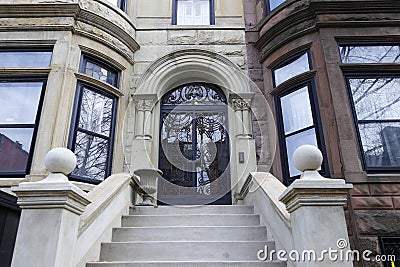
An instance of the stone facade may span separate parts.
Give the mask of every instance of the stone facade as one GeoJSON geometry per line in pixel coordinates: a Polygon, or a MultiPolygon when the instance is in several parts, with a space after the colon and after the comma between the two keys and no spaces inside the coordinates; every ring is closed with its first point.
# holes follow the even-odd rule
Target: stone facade
{"type": "MultiPolygon", "coordinates": [[[[310,73],[315,82],[328,162],[331,177],[344,179],[353,184],[346,210],[351,247],[362,250],[369,249],[376,254],[381,252],[379,247],[378,236],[400,236],[399,183],[400,175],[392,173],[367,173],[362,166],[354,122],[345,81],[343,74],[349,71],[341,62],[337,42],[394,42],[398,44],[400,40],[398,34],[399,6],[397,1],[346,1],[345,7],[341,1],[310,1],[306,0],[296,1],[287,1],[269,14],[265,14],[264,0],[244,0],[244,7],[246,26],[246,40],[248,48],[249,75],[262,89],[271,106],[275,105],[274,96],[290,86],[290,84],[274,88],[272,81],[272,70],[278,63],[302,50],[309,49],[312,61],[314,73],[310,73]]],[[[280,179],[284,179],[281,166],[280,151],[278,151],[271,172],[280,179]]],[[[393,73],[400,73],[400,64],[393,64],[390,68],[393,73]]],[[[357,266],[382,266],[377,263],[365,263],[357,263],[357,266]]],[[[295,84],[299,80],[292,79],[289,83],[295,84]]]]}

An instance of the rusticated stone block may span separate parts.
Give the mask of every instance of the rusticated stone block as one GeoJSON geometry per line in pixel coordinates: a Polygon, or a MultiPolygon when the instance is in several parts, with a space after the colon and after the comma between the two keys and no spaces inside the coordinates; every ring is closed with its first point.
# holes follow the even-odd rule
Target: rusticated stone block
{"type": "Polygon", "coordinates": [[[393,202],[391,197],[353,197],[351,198],[352,202],[352,205],[354,209],[393,209],[393,202]]]}
{"type": "Polygon", "coordinates": [[[396,195],[400,196],[400,184],[372,184],[369,186],[370,188],[371,195],[396,195]]]}
{"type": "Polygon", "coordinates": [[[356,219],[357,229],[359,234],[370,235],[398,235],[400,232],[400,211],[396,210],[377,210],[361,211],[357,210],[354,211],[356,219]]]}
{"type": "Polygon", "coordinates": [[[353,188],[350,192],[352,195],[363,196],[368,196],[370,194],[369,187],[367,184],[355,184],[354,183],[353,188]]]}
{"type": "Polygon", "coordinates": [[[359,237],[359,248],[360,252],[367,250],[370,250],[372,253],[372,255],[376,255],[381,254],[380,250],[378,237],[359,237]]]}
{"type": "Polygon", "coordinates": [[[393,201],[394,208],[396,209],[400,209],[400,197],[392,197],[393,201]]]}

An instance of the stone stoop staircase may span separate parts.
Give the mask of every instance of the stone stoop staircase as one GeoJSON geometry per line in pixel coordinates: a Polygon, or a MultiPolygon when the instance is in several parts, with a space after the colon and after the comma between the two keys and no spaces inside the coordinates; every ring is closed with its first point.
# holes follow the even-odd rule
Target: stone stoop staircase
{"type": "Polygon", "coordinates": [[[255,215],[252,206],[237,206],[215,206],[185,207],[161,206],[157,208],[149,207],[131,207],[129,216],[122,216],[122,227],[113,229],[112,242],[101,244],[100,262],[87,263],[87,267],[153,267],[157,266],[164,267],[183,266],[192,267],[202,267],[225,266],[234,267],[245,266],[256,267],[260,266],[271,267],[286,266],[286,264],[278,261],[259,261],[256,253],[267,245],[269,251],[276,248],[273,241],[267,241],[267,228],[260,225],[259,215],[255,215]]]}

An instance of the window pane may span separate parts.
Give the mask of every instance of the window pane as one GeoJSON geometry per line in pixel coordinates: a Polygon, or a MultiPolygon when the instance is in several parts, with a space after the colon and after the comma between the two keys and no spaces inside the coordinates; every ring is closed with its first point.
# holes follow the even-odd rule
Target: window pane
{"type": "Polygon", "coordinates": [[[210,25],[210,0],[177,0],[177,25],[210,25]]]}
{"type": "Polygon", "coordinates": [[[25,172],[29,156],[29,152],[33,133],[33,129],[14,129],[0,128],[0,172],[5,172],[18,171],[25,172]]]}
{"type": "Polygon", "coordinates": [[[274,72],[275,85],[277,86],[289,79],[302,73],[306,72],[310,70],[310,67],[308,59],[308,54],[306,53],[296,59],[292,62],[282,67],[275,69],[274,72]]]}
{"type": "Polygon", "coordinates": [[[34,124],[35,122],[41,91],[43,86],[43,82],[7,82],[1,83],[0,81],[0,124],[34,124]]]}
{"type": "Polygon", "coordinates": [[[365,160],[367,167],[400,167],[400,123],[369,123],[367,124],[359,124],[359,130],[362,142],[365,160]]]}
{"type": "Polygon", "coordinates": [[[84,73],[97,79],[114,86],[117,86],[117,83],[118,73],[116,72],[99,65],[99,64],[90,61],[86,61],[86,64],[84,68],[84,73]]]}
{"type": "Polygon", "coordinates": [[[307,144],[313,145],[318,147],[317,141],[316,138],[315,129],[312,129],[305,131],[286,138],[287,156],[289,168],[290,177],[296,176],[301,174],[301,172],[294,167],[292,158],[294,152],[298,147],[302,145],[307,144]]]}
{"type": "Polygon", "coordinates": [[[392,78],[365,78],[349,79],[349,82],[357,115],[358,120],[372,120],[395,119],[400,119],[400,78],[392,78]]]}
{"type": "Polygon", "coordinates": [[[400,63],[400,45],[386,46],[355,46],[341,45],[340,48],[340,52],[341,58],[343,63],[400,63]]]}
{"type": "Polygon", "coordinates": [[[46,67],[50,66],[52,52],[34,52],[16,51],[11,52],[0,52],[0,67],[6,67],[4,68],[11,67],[46,67]]]}
{"type": "Polygon", "coordinates": [[[270,6],[270,11],[271,11],[277,7],[284,2],[286,1],[284,0],[269,0],[270,6]]]}
{"type": "Polygon", "coordinates": [[[308,91],[308,87],[303,88],[281,98],[281,104],[283,120],[285,135],[290,133],[313,125],[313,119],[308,91]]]}
{"type": "Polygon", "coordinates": [[[72,173],[76,175],[98,180],[104,180],[106,173],[106,166],[108,151],[108,141],[105,139],[92,136],[78,131],[77,134],[75,148],[75,154],[77,157],[77,167],[72,173]]]}
{"type": "Polygon", "coordinates": [[[109,136],[111,127],[112,117],[113,100],[112,99],[101,94],[95,92],[91,90],[84,88],[82,94],[82,101],[80,109],[79,128],[107,136],[109,136]]]}

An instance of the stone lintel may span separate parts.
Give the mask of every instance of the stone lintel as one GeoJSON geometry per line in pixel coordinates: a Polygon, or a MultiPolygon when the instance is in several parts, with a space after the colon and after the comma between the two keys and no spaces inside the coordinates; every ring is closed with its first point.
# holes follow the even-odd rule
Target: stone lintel
{"type": "Polygon", "coordinates": [[[287,210],[291,213],[301,207],[312,206],[343,206],[346,204],[348,191],[354,187],[350,184],[346,184],[344,180],[340,179],[306,180],[299,179],[292,183],[283,193],[278,199],[285,204],[287,210]]]}
{"type": "Polygon", "coordinates": [[[85,207],[91,203],[87,196],[88,195],[76,186],[69,182],[44,183],[38,182],[26,182],[21,184],[17,187],[12,187],[12,191],[17,195],[18,199],[17,204],[23,209],[66,209],[78,215],[81,215],[85,209],[85,207]]]}

